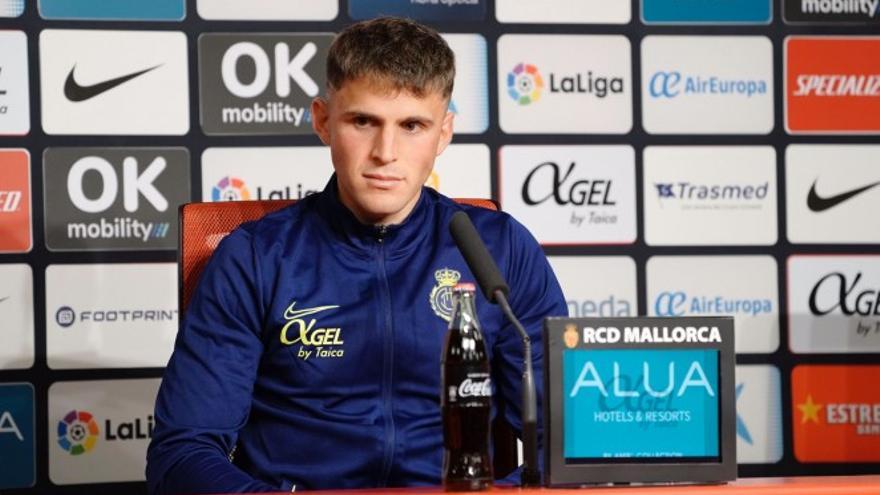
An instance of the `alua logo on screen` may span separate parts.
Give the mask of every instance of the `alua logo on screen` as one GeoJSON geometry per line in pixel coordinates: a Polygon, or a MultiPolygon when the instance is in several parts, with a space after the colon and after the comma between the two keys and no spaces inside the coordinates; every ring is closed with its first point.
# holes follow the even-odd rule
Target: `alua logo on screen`
{"type": "Polygon", "coordinates": [[[767,94],[770,86],[767,80],[763,79],[734,78],[711,75],[682,73],[676,70],[654,72],[648,79],[648,92],[651,97],[657,99],[676,99],[680,97],[691,97],[706,96],[713,97],[722,96],[750,98],[754,96],[762,96],[767,94]]]}
{"type": "Polygon", "coordinates": [[[685,291],[663,291],[657,295],[654,301],[654,315],[672,317],[691,315],[741,315],[754,317],[773,313],[774,309],[773,301],[766,298],[739,298],[720,295],[689,294],[685,291]]]}
{"type": "Polygon", "coordinates": [[[507,75],[506,84],[509,97],[520,105],[528,105],[539,102],[546,94],[593,96],[602,100],[611,95],[623,94],[625,87],[623,77],[601,75],[589,70],[578,72],[568,72],[564,73],[552,71],[548,72],[546,80],[539,67],[533,64],[523,62],[515,65],[507,75]]]}
{"type": "Polygon", "coordinates": [[[146,440],[151,438],[154,427],[153,415],[141,417],[121,419],[115,418],[107,418],[102,421],[90,412],[83,410],[70,410],[57,424],[57,445],[72,456],[78,456],[86,454],[94,450],[99,441],[110,442],[134,440],[146,440]]]}

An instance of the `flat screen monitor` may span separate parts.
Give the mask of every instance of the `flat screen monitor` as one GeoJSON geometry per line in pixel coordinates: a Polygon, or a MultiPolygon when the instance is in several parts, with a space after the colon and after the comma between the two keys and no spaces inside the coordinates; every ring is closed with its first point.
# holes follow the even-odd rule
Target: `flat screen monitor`
{"type": "Polygon", "coordinates": [[[736,477],[733,318],[696,317],[692,318],[547,318],[545,325],[545,397],[544,408],[546,481],[550,486],[613,483],[723,482],[736,477]]]}

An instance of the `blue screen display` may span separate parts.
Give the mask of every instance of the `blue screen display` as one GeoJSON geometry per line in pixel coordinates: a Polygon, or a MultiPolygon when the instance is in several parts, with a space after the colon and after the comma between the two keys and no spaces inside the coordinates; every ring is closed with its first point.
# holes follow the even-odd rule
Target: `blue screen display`
{"type": "Polygon", "coordinates": [[[654,349],[650,350],[628,349],[604,349],[600,350],[563,350],[564,418],[563,449],[566,462],[606,462],[613,459],[696,460],[719,457],[719,351],[711,349],[654,349]]]}

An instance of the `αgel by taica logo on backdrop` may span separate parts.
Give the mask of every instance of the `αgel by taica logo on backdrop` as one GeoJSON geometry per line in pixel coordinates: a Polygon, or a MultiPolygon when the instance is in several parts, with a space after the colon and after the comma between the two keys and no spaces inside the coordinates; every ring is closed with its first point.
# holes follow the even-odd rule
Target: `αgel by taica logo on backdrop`
{"type": "Polygon", "coordinates": [[[325,62],[329,45],[333,38],[332,34],[233,34],[211,33],[199,37],[199,79],[201,100],[200,111],[202,127],[206,134],[312,134],[310,108],[311,100],[325,90],[325,62]]]}
{"type": "Polygon", "coordinates": [[[50,250],[90,250],[173,249],[177,247],[177,207],[189,200],[189,152],[183,148],[48,148],[44,154],[44,184],[46,211],[46,242],[50,250]]]}

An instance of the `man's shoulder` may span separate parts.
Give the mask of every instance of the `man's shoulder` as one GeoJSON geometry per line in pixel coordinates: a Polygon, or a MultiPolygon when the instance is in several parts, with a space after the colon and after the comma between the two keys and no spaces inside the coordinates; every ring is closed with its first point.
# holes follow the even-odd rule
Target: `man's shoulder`
{"type": "Polygon", "coordinates": [[[443,216],[449,219],[456,211],[464,211],[469,217],[486,244],[492,244],[503,239],[511,239],[524,240],[528,242],[534,242],[533,238],[529,231],[510,214],[499,209],[492,209],[462,200],[462,198],[451,198],[435,192],[438,204],[443,212],[443,216]]]}
{"type": "Polygon", "coordinates": [[[289,238],[291,232],[302,227],[304,223],[308,222],[310,215],[314,214],[311,196],[268,213],[257,219],[245,222],[238,226],[231,234],[242,236],[259,245],[267,245],[283,239],[289,238]]]}

